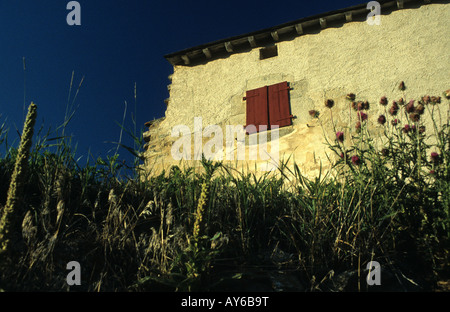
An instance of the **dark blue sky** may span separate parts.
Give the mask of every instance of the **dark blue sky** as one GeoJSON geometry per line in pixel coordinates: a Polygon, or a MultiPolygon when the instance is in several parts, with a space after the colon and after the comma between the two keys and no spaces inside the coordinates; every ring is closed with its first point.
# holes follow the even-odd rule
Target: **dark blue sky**
{"type": "MultiPolygon", "coordinates": [[[[308,1],[298,0],[285,2],[275,1],[233,1],[229,0],[183,1],[123,0],[119,1],[79,0],[81,8],[81,26],[69,26],[66,22],[68,0],[0,0],[0,124],[5,121],[10,128],[9,141],[18,140],[14,124],[21,132],[24,113],[24,76],[26,108],[32,100],[38,105],[38,127],[44,122],[44,129],[54,128],[63,122],[68,100],[70,82],[73,70],[74,75],[72,99],[83,76],[84,78],[74,105],[78,109],[66,131],[78,145],[77,155],[86,157],[89,146],[94,157],[112,155],[116,146],[104,141],[118,141],[121,129],[115,122],[122,122],[126,100],[128,104],[125,126],[133,132],[132,115],[135,109],[134,84],[137,88],[137,131],[143,130],[145,121],[164,116],[165,106],[164,101],[169,95],[167,89],[169,82],[167,78],[172,72],[172,66],[162,57],[166,54],[205,43],[266,28],[305,17],[363,3],[362,1],[308,1]],[[23,56],[26,60],[26,71],[23,70],[23,56]]],[[[120,158],[130,160],[130,155],[125,149],[119,149],[120,158]]],[[[122,143],[132,146],[131,138],[124,133],[122,143]]]]}

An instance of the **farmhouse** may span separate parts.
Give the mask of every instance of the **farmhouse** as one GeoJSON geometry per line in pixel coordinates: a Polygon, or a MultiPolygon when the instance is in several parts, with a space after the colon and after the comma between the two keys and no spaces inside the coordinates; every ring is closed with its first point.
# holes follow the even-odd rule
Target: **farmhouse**
{"type": "MultiPolygon", "coordinates": [[[[442,92],[450,88],[450,25],[450,1],[399,0],[372,2],[301,19],[258,31],[216,41],[169,54],[164,57],[173,65],[173,74],[169,76],[169,98],[164,102],[167,106],[165,117],[145,123],[149,130],[144,133],[145,147],[145,168],[150,172],[157,172],[174,164],[196,166],[200,155],[206,150],[217,159],[239,168],[248,168],[252,170],[267,170],[267,164],[288,159],[309,176],[317,175],[321,167],[326,169],[337,155],[331,155],[325,139],[334,144],[338,128],[348,139],[359,130],[354,127],[358,117],[353,106],[363,103],[367,126],[375,140],[383,133],[383,126],[377,122],[380,115],[386,113],[386,106],[380,105],[380,98],[385,96],[389,104],[402,98],[407,102],[411,99],[417,100],[426,95],[442,96],[442,92]],[[256,159],[250,155],[267,140],[263,149],[258,149],[256,159]],[[331,109],[324,106],[327,100],[334,101],[331,109]],[[406,85],[404,90],[398,89],[401,81],[406,85]],[[354,100],[348,98],[349,93],[356,95],[354,100]],[[245,152],[244,156],[238,154],[241,147],[245,152]],[[232,134],[227,126],[234,126],[232,134]],[[233,134],[234,141],[227,140],[233,134]],[[183,156],[174,158],[174,153],[183,156]]],[[[448,105],[444,104],[441,119],[448,120],[448,105]]]]}

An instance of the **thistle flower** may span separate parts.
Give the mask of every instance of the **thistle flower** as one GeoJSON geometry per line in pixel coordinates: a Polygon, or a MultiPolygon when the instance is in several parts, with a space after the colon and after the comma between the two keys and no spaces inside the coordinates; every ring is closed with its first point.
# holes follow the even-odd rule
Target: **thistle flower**
{"type": "Polygon", "coordinates": [[[20,144],[8,192],[6,204],[3,210],[3,213],[0,219],[0,253],[4,252],[10,249],[12,240],[15,233],[19,232],[20,226],[18,218],[20,214],[17,210],[19,206],[19,202],[22,196],[24,183],[26,179],[26,172],[28,164],[28,159],[32,142],[33,131],[37,113],[37,106],[32,102],[29,107],[24,126],[20,144]]]}
{"type": "Polygon", "coordinates": [[[310,116],[314,118],[317,118],[319,116],[319,112],[315,110],[310,110],[309,113],[310,116]]]}
{"type": "Polygon", "coordinates": [[[424,106],[423,104],[419,104],[415,109],[415,112],[421,115],[424,113],[424,106]]]}
{"type": "Polygon", "coordinates": [[[384,115],[380,115],[378,118],[378,123],[382,125],[384,125],[386,122],[386,117],[384,115]]]}
{"type": "Polygon", "coordinates": [[[444,96],[448,99],[450,99],[450,89],[449,89],[444,92],[444,96]]]}
{"type": "Polygon", "coordinates": [[[348,99],[346,100],[354,101],[355,99],[355,94],[351,93],[349,93],[350,94],[347,94],[346,98],[348,99]]]}
{"type": "Polygon", "coordinates": [[[420,114],[419,114],[415,112],[413,114],[412,112],[409,116],[409,117],[412,121],[417,122],[420,120],[420,114]]]}
{"type": "Polygon", "coordinates": [[[423,124],[422,126],[419,127],[419,133],[422,134],[425,132],[426,128],[423,124]]]}
{"type": "Polygon", "coordinates": [[[358,112],[358,116],[361,121],[366,121],[368,117],[368,115],[366,113],[362,112],[358,112]]]}
{"type": "Polygon", "coordinates": [[[409,124],[406,124],[402,130],[404,133],[407,133],[411,131],[411,128],[409,124]]]}
{"type": "Polygon", "coordinates": [[[436,152],[432,152],[430,156],[431,163],[432,161],[434,164],[438,164],[440,160],[440,157],[438,153],[436,152]]]}
{"type": "Polygon", "coordinates": [[[344,132],[337,131],[339,132],[336,133],[336,138],[339,142],[343,143],[344,139],[344,132]]]}
{"type": "Polygon", "coordinates": [[[393,101],[393,103],[389,110],[389,113],[393,116],[397,115],[397,113],[399,109],[398,104],[397,106],[397,102],[393,101]]]}
{"type": "Polygon", "coordinates": [[[408,104],[406,106],[406,111],[409,113],[413,113],[415,110],[414,104],[414,100],[410,100],[408,104]]]}
{"type": "Polygon", "coordinates": [[[405,103],[403,98],[401,98],[396,102],[400,105],[404,105],[405,103]]]}
{"type": "Polygon", "coordinates": [[[357,109],[358,111],[363,110],[365,106],[364,103],[365,102],[360,101],[355,105],[357,105],[357,109]]]}
{"type": "Polygon", "coordinates": [[[355,155],[351,157],[351,160],[354,165],[360,165],[361,162],[359,157],[356,155],[355,155]]]}
{"type": "Polygon", "coordinates": [[[402,90],[402,91],[406,89],[404,81],[401,81],[398,88],[400,89],[398,90],[402,90]]]}
{"type": "Polygon", "coordinates": [[[351,107],[355,110],[357,110],[357,103],[353,101],[351,104],[351,107]]]}
{"type": "Polygon", "coordinates": [[[368,101],[366,100],[365,102],[364,100],[363,107],[366,111],[367,110],[370,108],[370,105],[368,101]]]}
{"type": "Polygon", "coordinates": [[[429,95],[424,96],[422,97],[422,101],[425,105],[426,104],[430,103],[431,99],[429,95]]]}
{"type": "Polygon", "coordinates": [[[436,104],[441,103],[441,97],[437,96],[432,96],[431,98],[431,102],[432,104],[436,104]]]}
{"type": "Polygon", "coordinates": [[[331,109],[334,105],[334,101],[331,99],[329,99],[325,101],[325,105],[326,107],[331,109]]]}
{"type": "Polygon", "coordinates": [[[388,100],[387,100],[386,96],[385,96],[381,97],[381,98],[379,103],[384,106],[386,106],[388,104],[388,100]]]}

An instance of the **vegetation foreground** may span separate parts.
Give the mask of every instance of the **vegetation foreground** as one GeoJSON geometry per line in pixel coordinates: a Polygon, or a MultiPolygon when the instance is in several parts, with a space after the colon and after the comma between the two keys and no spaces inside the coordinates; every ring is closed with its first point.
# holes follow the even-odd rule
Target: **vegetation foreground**
{"type": "MultiPolygon", "coordinates": [[[[449,252],[450,248],[449,179],[450,142],[449,121],[438,122],[438,112],[449,108],[439,96],[425,96],[415,101],[380,99],[379,105],[386,105],[386,115],[375,116],[384,130],[378,142],[367,128],[368,102],[355,101],[355,94],[347,97],[357,119],[354,129],[335,129],[336,141],[329,142],[330,152],[337,158],[331,172],[312,180],[305,178],[296,165],[281,164],[279,171],[258,177],[252,174],[237,173],[220,163],[202,160],[203,170],[172,167],[169,172],[143,179],[137,161],[132,177],[118,178],[123,165],[116,155],[80,167],[67,140],[62,136],[54,140],[36,135],[36,143],[31,143],[37,106],[31,105],[19,148],[7,147],[0,160],[0,289],[6,291],[255,291],[431,291],[440,289],[441,282],[450,279],[449,252]],[[369,286],[366,281],[368,273],[366,266],[372,260],[381,264],[381,286],[369,286]],[[70,286],[67,282],[67,262],[78,261],[81,267],[81,284],[70,286]],[[426,129],[422,121],[426,115],[432,118],[434,129],[426,129]]],[[[0,128],[0,144],[7,142],[7,131],[4,125],[0,128]]],[[[326,100],[323,115],[334,105],[333,100],[326,100]]],[[[320,118],[318,111],[310,111],[311,116],[320,118]]],[[[449,89],[443,96],[449,100],[449,89]]]]}

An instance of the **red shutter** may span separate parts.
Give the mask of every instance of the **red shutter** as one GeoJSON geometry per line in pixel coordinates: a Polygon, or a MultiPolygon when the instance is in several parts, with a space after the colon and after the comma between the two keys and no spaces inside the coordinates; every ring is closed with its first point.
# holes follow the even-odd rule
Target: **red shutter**
{"type": "MultiPolygon", "coordinates": [[[[246,94],[246,100],[247,104],[246,113],[246,121],[247,125],[255,125],[259,132],[259,126],[264,125],[268,126],[269,122],[268,117],[268,90],[267,86],[256,89],[247,91],[246,94]]],[[[252,132],[247,131],[248,134],[254,133],[252,132]]]]}
{"type": "Polygon", "coordinates": [[[282,82],[268,87],[269,111],[269,119],[270,125],[278,125],[279,127],[288,126],[292,124],[291,118],[294,117],[290,114],[289,97],[289,87],[287,82],[282,82]]]}

